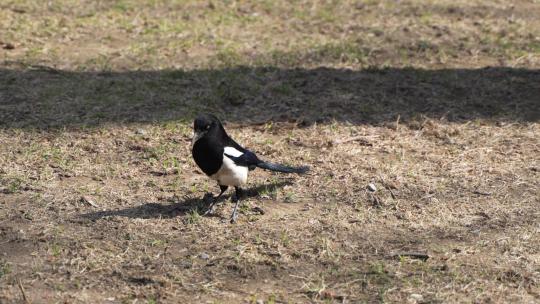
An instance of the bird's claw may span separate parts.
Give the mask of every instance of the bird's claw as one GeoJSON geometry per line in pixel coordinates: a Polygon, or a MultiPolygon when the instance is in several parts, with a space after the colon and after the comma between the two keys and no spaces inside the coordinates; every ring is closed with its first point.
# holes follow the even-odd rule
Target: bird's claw
{"type": "Polygon", "coordinates": [[[205,205],[209,205],[209,206],[205,212],[204,211],[203,216],[213,213],[214,209],[215,201],[213,198],[213,195],[210,193],[206,193],[202,199],[205,204],[205,205]]]}
{"type": "Polygon", "coordinates": [[[240,199],[237,194],[232,197],[232,202],[236,203],[235,204],[231,217],[230,222],[232,224],[236,222],[238,217],[238,209],[240,201],[240,199]]]}
{"type": "Polygon", "coordinates": [[[235,210],[231,216],[230,223],[232,224],[236,223],[238,216],[236,210],[235,210]]]}
{"type": "Polygon", "coordinates": [[[214,210],[214,205],[210,206],[209,206],[207,210],[201,215],[205,216],[208,215],[213,214],[214,210]]]}

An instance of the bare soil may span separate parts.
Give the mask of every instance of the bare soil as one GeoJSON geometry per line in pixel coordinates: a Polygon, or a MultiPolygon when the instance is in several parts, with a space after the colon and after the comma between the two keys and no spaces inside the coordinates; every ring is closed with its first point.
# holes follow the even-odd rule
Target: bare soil
{"type": "Polygon", "coordinates": [[[0,303],[409,303],[536,303],[540,301],[540,24],[539,1],[253,1],[10,1],[0,3],[0,303]],[[286,175],[254,170],[242,205],[238,224],[229,224],[232,191],[228,191],[213,216],[202,217],[205,193],[218,194],[218,187],[193,164],[190,148],[192,118],[201,111],[220,115],[232,137],[267,160],[311,167],[309,175],[286,175]]]}

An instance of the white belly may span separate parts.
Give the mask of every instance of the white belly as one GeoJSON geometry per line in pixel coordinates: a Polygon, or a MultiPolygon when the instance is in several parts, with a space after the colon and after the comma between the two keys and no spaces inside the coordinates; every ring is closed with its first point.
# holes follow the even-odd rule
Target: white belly
{"type": "Polygon", "coordinates": [[[235,186],[239,186],[244,185],[247,181],[248,171],[248,167],[238,166],[230,159],[224,155],[223,158],[223,163],[221,167],[218,172],[209,177],[213,178],[211,179],[217,180],[220,185],[235,186]]]}

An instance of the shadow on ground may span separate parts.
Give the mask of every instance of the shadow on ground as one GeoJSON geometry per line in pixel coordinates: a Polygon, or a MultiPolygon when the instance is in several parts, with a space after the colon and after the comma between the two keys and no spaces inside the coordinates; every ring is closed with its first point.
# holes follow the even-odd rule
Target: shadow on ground
{"type": "Polygon", "coordinates": [[[458,69],[429,70],[410,68],[367,69],[358,71],[330,68],[304,69],[285,69],[274,67],[238,67],[225,69],[184,71],[178,70],[112,72],[68,72],[48,68],[26,69],[0,69],[0,128],[7,129],[29,128],[36,129],[76,128],[106,124],[161,123],[172,121],[190,121],[198,112],[211,111],[231,123],[252,124],[271,122],[294,122],[302,126],[337,121],[359,124],[379,124],[400,119],[405,122],[422,116],[459,121],[480,119],[516,122],[538,121],[540,117],[540,70],[506,68],[458,69]]]}
{"type": "MultiPolygon", "coordinates": [[[[147,203],[135,207],[125,208],[127,209],[100,211],[82,214],[81,217],[92,221],[106,217],[113,217],[117,216],[122,217],[147,219],[154,218],[173,218],[179,216],[184,216],[189,213],[198,210],[199,212],[204,211],[208,204],[203,198],[185,198],[184,200],[166,205],[158,203],[147,203]]],[[[260,185],[249,189],[245,189],[244,194],[246,198],[259,196],[263,192],[272,192],[279,188],[292,184],[292,181],[284,181],[275,183],[260,185]]],[[[230,195],[223,195],[219,201],[221,203],[230,198],[230,195]]]]}

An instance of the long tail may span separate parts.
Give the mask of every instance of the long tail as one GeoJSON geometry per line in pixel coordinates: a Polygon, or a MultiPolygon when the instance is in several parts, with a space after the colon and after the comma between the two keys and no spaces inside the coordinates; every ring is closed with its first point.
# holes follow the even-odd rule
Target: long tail
{"type": "Polygon", "coordinates": [[[301,174],[305,173],[309,171],[309,167],[307,166],[294,167],[273,163],[261,161],[256,165],[260,168],[278,172],[287,173],[296,173],[301,174]]]}

